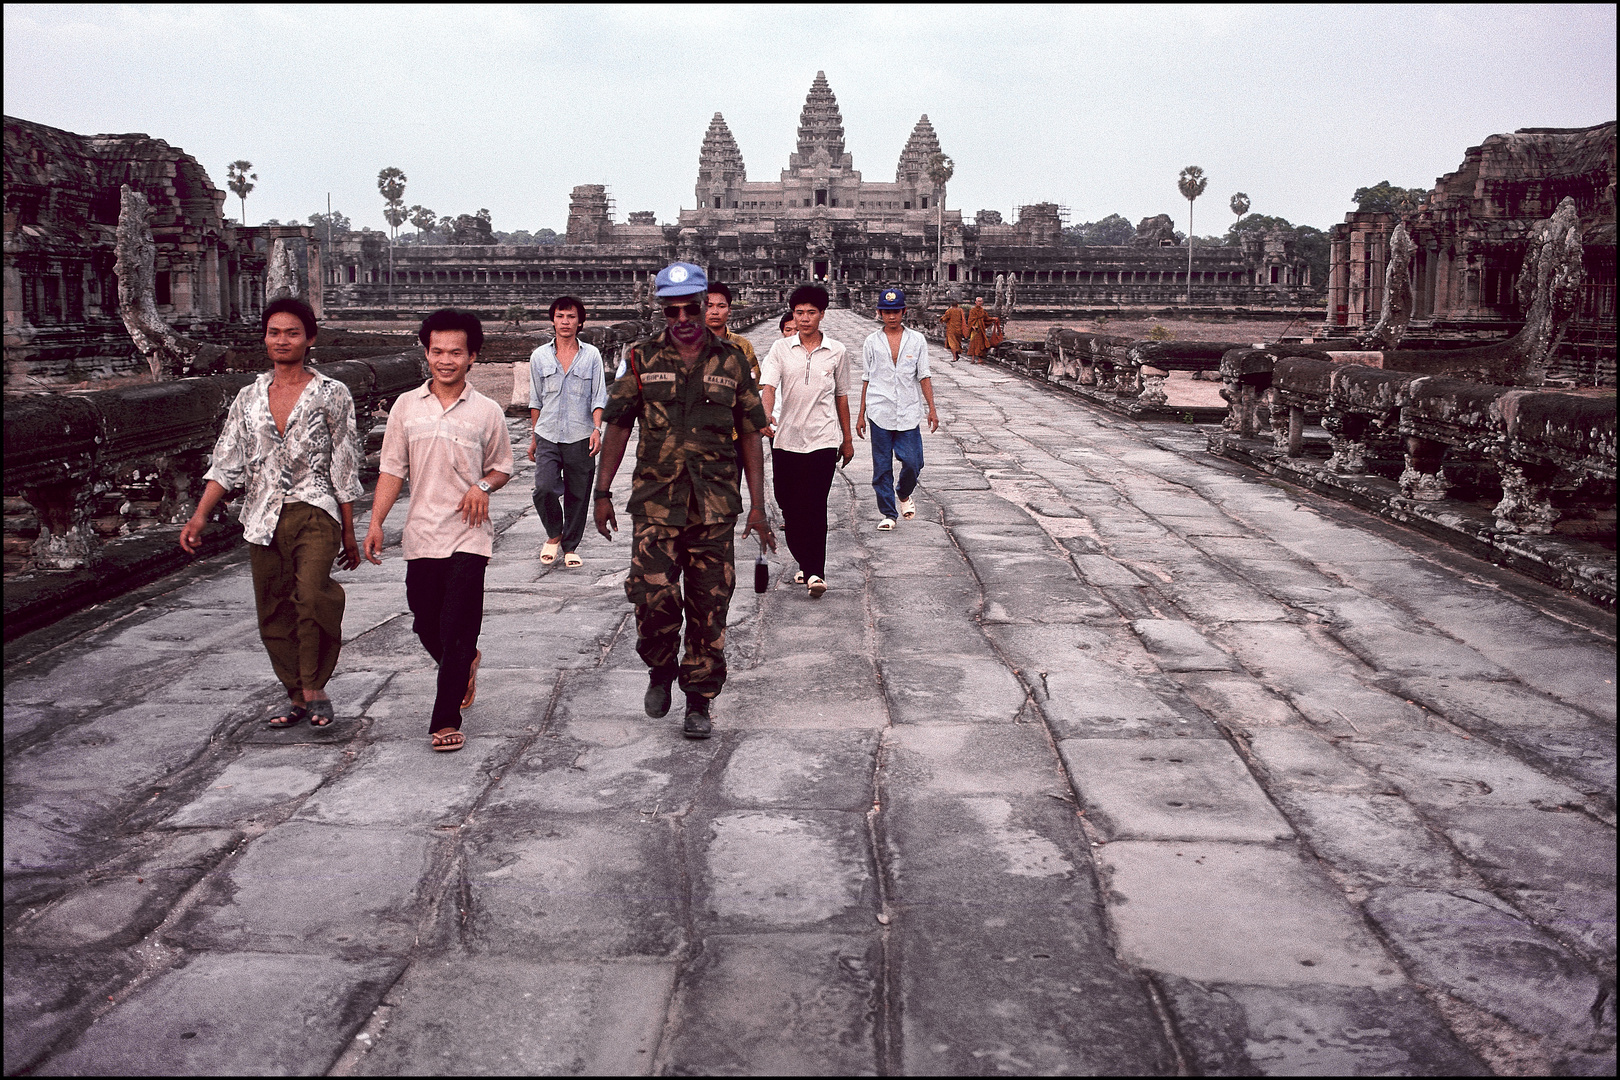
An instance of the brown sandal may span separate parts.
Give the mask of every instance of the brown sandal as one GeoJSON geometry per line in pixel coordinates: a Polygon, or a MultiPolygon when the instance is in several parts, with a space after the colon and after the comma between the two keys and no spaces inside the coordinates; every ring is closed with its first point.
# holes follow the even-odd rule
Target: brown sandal
{"type": "Polygon", "coordinates": [[[460,750],[465,742],[464,737],[458,729],[447,729],[432,733],[431,737],[432,749],[436,752],[452,752],[460,750]]]}

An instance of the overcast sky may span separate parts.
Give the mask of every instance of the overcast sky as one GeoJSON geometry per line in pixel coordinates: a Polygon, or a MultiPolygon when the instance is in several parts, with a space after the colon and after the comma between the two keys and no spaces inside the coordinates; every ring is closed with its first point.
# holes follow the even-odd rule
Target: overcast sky
{"type": "Polygon", "coordinates": [[[1188,207],[1175,188],[1181,166],[1200,164],[1211,180],[1192,223],[1200,236],[1227,228],[1231,193],[1246,191],[1254,210],[1325,228],[1343,217],[1355,188],[1382,181],[1427,188],[1488,135],[1527,126],[1582,127],[1616,118],[1616,10],[1614,6],[1128,7],[538,7],[96,7],[7,5],[4,9],[4,112],[82,134],[144,132],[193,154],[223,189],[227,162],[250,159],[260,180],[247,202],[248,221],[303,219],[331,202],[360,225],[385,228],[375,174],[393,164],[409,175],[406,200],[448,215],[490,208],[496,230],[565,228],[569,189],[582,182],[608,184],[619,214],[650,208],[665,222],[693,204],[699,146],[713,112],[725,114],[753,180],[776,180],[795,144],[798,115],[816,70],[825,70],[842,112],[848,150],[867,179],[892,182],[899,152],[920,114],[927,113],[956,168],[946,205],[970,213],[1049,199],[1069,207],[1071,222],[1169,212],[1185,230],[1188,207]]]}

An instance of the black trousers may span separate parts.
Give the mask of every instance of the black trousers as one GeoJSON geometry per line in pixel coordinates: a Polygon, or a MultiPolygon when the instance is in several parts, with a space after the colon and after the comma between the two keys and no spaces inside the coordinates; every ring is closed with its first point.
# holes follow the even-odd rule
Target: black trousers
{"type": "Polygon", "coordinates": [[[489,558],[459,551],[447,558],[418,558],[407,562],[407,604],[414,617],[413,629],[430,655],[439,665],[435,703],[429,727],[430,733],[446,728],[461,729],[460,705],[465,693],[481,627],[485,573],[489,558]]]}
{"type": "Polygon", "coordinates": [[[596,460],[591,456],[588,439],[559,444],[537,439],[534,503],[549,537],[560,537],[563,553],[575,551],[583,537],[588,512],[592,507],[592,487],[596,460]]]}
{"type": "Polygon", "coordinates": [[[772,449],[774,495],[782,510],[786,542],[804,576],[825,576],[827,520],[827,501],[838,456],[838,448],[825,448],[804,453],[772,449]]]}

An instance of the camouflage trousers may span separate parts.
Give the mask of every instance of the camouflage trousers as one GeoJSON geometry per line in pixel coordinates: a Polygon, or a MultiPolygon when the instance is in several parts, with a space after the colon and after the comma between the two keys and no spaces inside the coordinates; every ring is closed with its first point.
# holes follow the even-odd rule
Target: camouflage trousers
{"type": "Polygon", "coordinates": [[[650,668],[672,668],[679,661],[679,685],[683,692],[712,697],[719,693],[727,677],[724,651],[729,603],[735,584],[734,553],[734,519],[715,525],[665,526],[635,521],[632,558],[624,590],[635,609],[638,635],[637,651],[650,668]],[[679,655],[683,613],[685,618],[685,657],[679,655]]]}

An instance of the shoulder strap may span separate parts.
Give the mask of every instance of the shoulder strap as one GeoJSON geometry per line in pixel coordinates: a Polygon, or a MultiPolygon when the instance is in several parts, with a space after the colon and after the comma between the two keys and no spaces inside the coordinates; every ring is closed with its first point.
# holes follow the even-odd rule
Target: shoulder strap
{"type": "Polygon", "coordinates": [[[635,377],[638,389],[638,393],[642,393],[642,381],[636,361],[637,351],[640,345],[632,344],[629,353],[629,368],[631,372],[635,377]]]}

